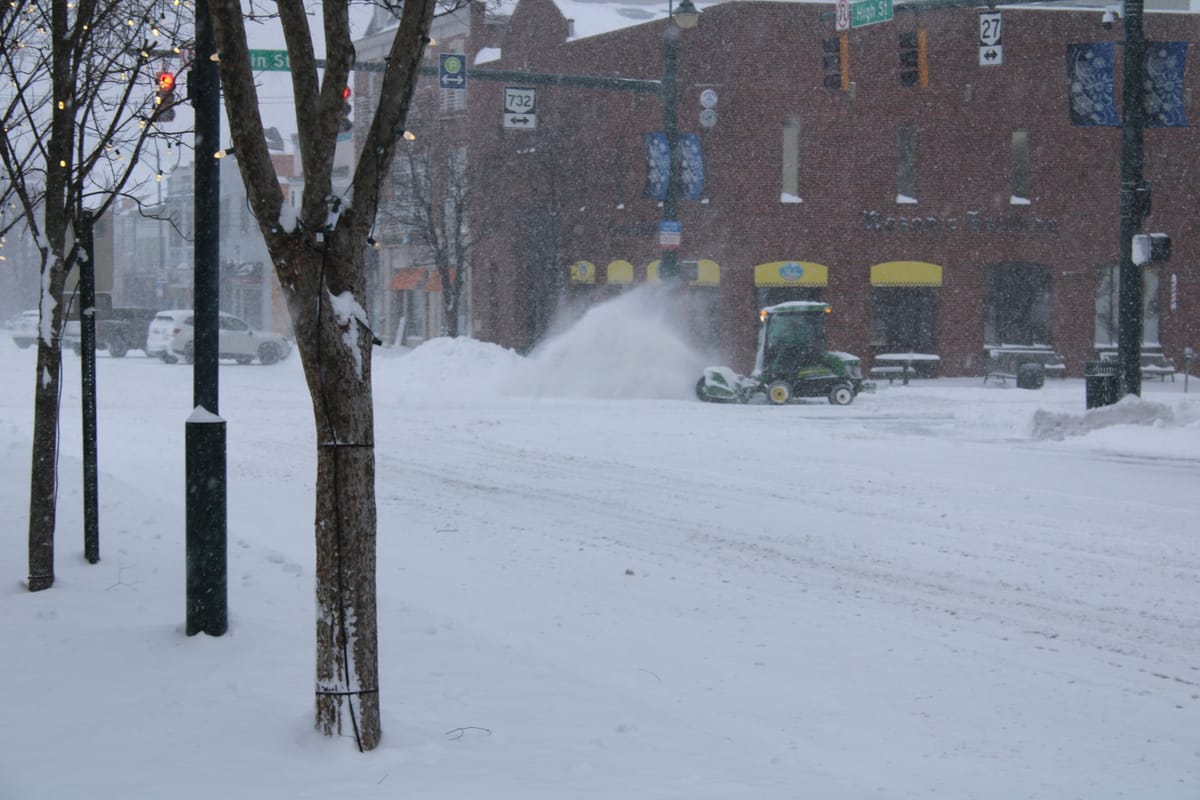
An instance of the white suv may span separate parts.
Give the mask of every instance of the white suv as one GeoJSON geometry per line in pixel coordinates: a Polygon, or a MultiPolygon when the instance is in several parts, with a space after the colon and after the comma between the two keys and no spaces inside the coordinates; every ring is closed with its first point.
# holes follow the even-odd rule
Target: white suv
{"type": "MultiPolygon", "coordinates": [[[[247,364],[257,358],[261,364],[272,364],[287,357],[292,346],[286,338],[274,332],[256,330],[241,319],[225,313],[219,314],[218,358],[235,360],[240,364],[247,364]]],[[[180,359],[191,364],[194,358],[193,331],[194,310],[166,310],[157,314],[148,329],[146,351],[148,356],[161,358],[165,363],[174,363],[180,359]]]]}
{"type": "Polygon", "coordinates": [[[39,336],[40,314],[37,309],[25,310],[18,316],[9,321],[6,325],[10,328],[12,337],[15,344],[23,349],[32,346],[37,340],[39,336]]]}

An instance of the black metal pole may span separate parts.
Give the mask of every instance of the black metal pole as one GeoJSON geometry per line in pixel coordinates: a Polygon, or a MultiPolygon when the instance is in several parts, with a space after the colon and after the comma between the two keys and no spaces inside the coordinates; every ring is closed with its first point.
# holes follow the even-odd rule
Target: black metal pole
{"type": "Polygon", "coordinates": [[[1143,0],[1125,0],[1123,15],[1125,45],[1124,49],[1121,142],[1120,233],[1118,363],[1120,395],[1141,394],[1141,347],[1143,335],[1143,301],[1142,268],[1133,262],[1133,237],[1142,228],[1144,205],[1138,194],[1143,191],[1144,135],[1144,63],[1143,0]]]}
{"type": "MultiPolygon", "coordinates": [[[[661,88],[663,98],[665,135],[669,149],[667,182],[664,195],[662,218],[663,222],[678,222],[678,182],[681,158],[679,143],[677,112],[677,55],[680,30],[669,17],[664,34],[664,76],[661,88]]],[[[676,279],[679,272],[677,253],[673,247],[661,245],[658,275],[663,282],[676,279]]]]}
{"type": "Polygon", "coordinates": [[[84,523],[84,556],[90,564],[99,562],[98,499],[98,465],[95,341],[95,309],[94,212],[89,209],[83,209],[79,228],[76,232],[76,244],[81,257],[76,260],[79,265],[79,291],[82,419],[84,523]]]}
{"type": "Polygon", "coordinates": [[[192,69],[193,102],[195,111],[194,246],[194,307],[193,376],[194,411],[186,423],[186,530],[187,636],[202,632],[218,637],[227,631],[226,450],[225,421],[218,416],[219,226],[219,161],[214,157],[220,146],[220,79],[217,63],[210,58],[216,51],[207,0],[196,1],[196,56],[192,69]]]}

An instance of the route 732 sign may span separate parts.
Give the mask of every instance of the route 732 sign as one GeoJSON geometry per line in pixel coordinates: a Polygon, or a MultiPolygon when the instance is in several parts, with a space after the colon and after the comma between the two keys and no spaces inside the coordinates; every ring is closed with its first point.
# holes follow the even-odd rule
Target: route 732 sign
{"type": "Polygon", "coordinates": [[[504,91],[504,117],[503,126],[507,129],[524,129],[531,130],[536,128],[536,90],[532,88],[512,87],[506,87],[504,91]]]}

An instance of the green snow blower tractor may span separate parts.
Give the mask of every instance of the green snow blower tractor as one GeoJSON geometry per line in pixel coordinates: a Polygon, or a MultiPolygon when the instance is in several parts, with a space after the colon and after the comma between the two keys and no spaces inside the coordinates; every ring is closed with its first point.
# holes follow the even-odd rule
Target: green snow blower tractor
{"type": "Polygon", "coordinates": [[[707,367],[696,385],[697,398],[705,402],[746,403],[764,399],[771,404],[782,405],[801,398],[826,397],[831,404],[848,406],[861,391],[874,389],[874,385],[863,381],[860,358],[847,353],[825,350],[825,321],[832,308],[823,302],[792,301],[762,309],[755,368],[751,377],[741,376],[728,367],[707,367]]]}

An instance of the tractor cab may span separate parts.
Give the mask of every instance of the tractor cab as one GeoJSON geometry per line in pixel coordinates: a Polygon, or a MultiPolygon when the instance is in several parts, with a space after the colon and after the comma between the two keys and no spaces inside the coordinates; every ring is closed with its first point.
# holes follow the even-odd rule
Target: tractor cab
{"type": "Polygon", "coordinates": [[[861,361],[851,354],[826,351],[825,325],[832,308],[823,302],[791,301],[764,308],[759,313],[761,324],[754,372],[748,377],[740,376],[727,367],[708,367],[696,387],[697,396],[702,400],[713,402],[750,402],[754,397],[764,395],[769,402],[779,405],[801,398],[825,396],[834,405],[848,405],[861,390],[873,388],[862,380],[861,361]]]}

